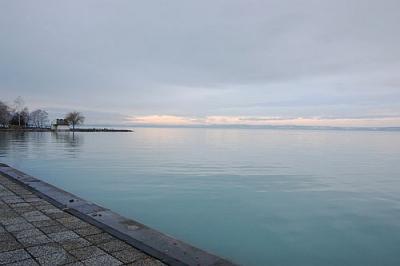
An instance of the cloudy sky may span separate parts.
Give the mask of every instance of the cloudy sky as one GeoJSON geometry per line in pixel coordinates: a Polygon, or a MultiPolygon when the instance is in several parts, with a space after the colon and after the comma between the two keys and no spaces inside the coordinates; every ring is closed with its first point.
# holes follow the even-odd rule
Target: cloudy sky
{"type": "Polygon", "coordinates": [[[20,94],[31,108],[46,108],[54,117],[72,109],[82,111],[87,117],[87,123],[176,124],[288,124],[313,125],[400,126],[400,1],[396,0],[225,0],[207,0],[197,1],[179,0],[139,1],[107,0],[31,1],[5,0],[0,2],[0,100],[10,103],[20,94]]]}

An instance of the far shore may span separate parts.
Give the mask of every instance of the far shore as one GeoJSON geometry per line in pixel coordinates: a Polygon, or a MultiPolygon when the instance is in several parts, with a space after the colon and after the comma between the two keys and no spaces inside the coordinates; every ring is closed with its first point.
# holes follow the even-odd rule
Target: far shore
{"type": "Polygon", "coordinates": [[[0,131],[9,131],[18,132],[22,131],[27,132],[134,132],[133,130],[127,129],[121,129],[101,128],[75,128],[73,131],[72,129],[68,130],[54,130],[50,128],[23,128],[15,127],[13,128],[0,128],[0,131]]]}

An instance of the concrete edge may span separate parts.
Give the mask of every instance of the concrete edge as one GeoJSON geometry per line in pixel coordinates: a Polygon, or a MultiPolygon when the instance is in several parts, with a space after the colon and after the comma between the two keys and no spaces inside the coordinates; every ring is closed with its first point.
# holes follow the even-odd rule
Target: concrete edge
{"type": "Polygon", "coordinates": [[[236,265],[227,260],[199,249],[172,237],[150,228],[145,225],[133,220],[124,217],[110,210],[83,199],[34,177],[30,176],[7,165],[0,163],[0,173],[15,182],[19,184],[63,210],[85,221],[126,242],[145,253],[169,265],[199,265],[197,266],[216,265],[220,266],[227,265],[236,265]]]}

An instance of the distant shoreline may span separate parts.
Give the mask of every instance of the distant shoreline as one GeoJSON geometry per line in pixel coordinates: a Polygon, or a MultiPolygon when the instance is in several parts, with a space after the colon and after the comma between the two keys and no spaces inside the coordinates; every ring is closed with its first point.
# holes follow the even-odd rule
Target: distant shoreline
{"type": "Polygon", "coordinates": [[[120,129],[100,128],[77,128],[73,131],[72,129],[68,130],[58,130],[60,131],[49,129],[51,128],[0,128],[0,131],[20,132],[134,132],[133,130],[127,129],[120,129]]]}
{"type": "MultiPolygon", "coordinates": [[[[96,125],[92,124],[87,128],[75,128],[75,132],[134,132],[134,130],[128,129],[123,129],[128,127],[143,128],[193,128],[216,129],[243,129],[288,130],[314,130],[321,131],[319,130],[328,131],[359,131],[392,132],[400,132],[400,126],[386,127],[345,127],[323,126],[309,126],[287,125],[239,125],[235,124],[221,125],[216,124],[206,125],[158,125],[146,124],[124,125],[96,125]],[[117,129],[111,128],[116,127],[117,129]]],[[[43,132],[64,132],[61,130],[57,131],[48,128],[20,128],[16,127],[10,128],[4,128],[0,127],[0,131],[20,131],[43,132]]],[[[68,131],[64,131],[65,132],[72,132],[72,128],[68,131]]]]}

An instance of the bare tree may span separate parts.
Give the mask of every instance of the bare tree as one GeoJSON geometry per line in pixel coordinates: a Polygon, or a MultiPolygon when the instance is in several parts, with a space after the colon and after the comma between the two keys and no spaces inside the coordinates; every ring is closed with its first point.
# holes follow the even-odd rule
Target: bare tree
{"type": "Polygon", "coordinates": [[[21,122],[22,114],[24,110],[24,101],[21,96],[18,96],[14,101],[14,111],[17,116],[18,120],[18,126],[21,126],[21,122]]]}
{"type": "Polygon", "coordinates": [[[12,116],[11,113],[11,111],[8,105],[7,106],[4,102],[0,101],[0,124],[2,127],[6,127],[8,126],[12,116]]]}
{"type": "Polygon", "coordinates": [[[24,107],[20,113],[19,111],[20,123],[21,124],[25,127],[27,127],[29,124],[30,115],[29,111],[27,107],[24,107]]]}
{"type": "Polygon", "coordinates": [[[40,109],[34,110],[36,111],[31,112],[29,117],[30,123],[31,125],[37,128],[41,128],[45,127],[48,123],[49,122],[48,117],[48,113],[45,111],[40,109]]]}
{"type": "Polygon", "coordinates": [[[75,126],[78,125],[83,124],[85,117],[79,112],[74,111],[69,113],[65,116],[65,120],[70,124],[71,124],[73,128],[73,132],[75,130],[75,126]]]}
{"type": "Polygon", "coordinates": [[[30,125],[37,128],[39,127],[39,114],[41,110],[35,110],[30,113],[30,125]]]}

